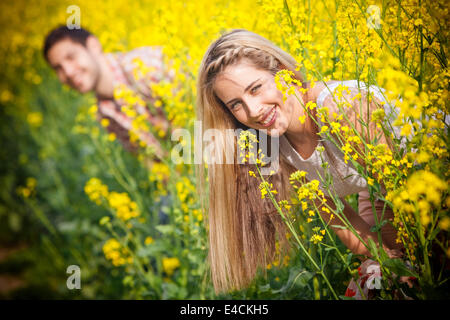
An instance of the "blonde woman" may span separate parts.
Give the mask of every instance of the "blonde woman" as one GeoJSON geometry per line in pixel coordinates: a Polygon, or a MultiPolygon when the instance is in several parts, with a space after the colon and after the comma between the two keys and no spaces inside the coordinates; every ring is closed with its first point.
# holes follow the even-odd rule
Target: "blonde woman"
{"type": "MultiPolygon", "coordinates": [[[[225,159],[225,153],[237,150],[235,137],[227,133],[227,129],[248,128],[267,131],[268,136],[279,136],[280,147],[279,170],[269,180],[278,191],[277,200],[288,199],[290,190],[289,174],[297,170],[308,171],[307,179],[317,179],[316,170],[324,172],[316,148],[319,144],[324,145],[334,179],[334,186],[340,199],[349,194],[360,193],[359,215],[346,202],[344,213],[363,240],[378,237],[369,230],[375,224],[371,205],[368,199],[367,182],[360,176],[352,165],[344,162],[342,153],[330,143],[319,140],[320,127],[314,121],[315,114],[309,116],[302,106],[311,101],[329,108],[330,112],[339,112],[330,92],[341,82],[335,81],[318,84],[311,89],[300,72],[295,71],[296,61],[288,54],[263,37],[245,30],[236,30],[224,35],[210,45],[203,59],[198,76],[197,118],[202,121],[203,132],[210,129],[220,130],[225,138],[221,151],[225,159]],[[283,69],[291,70],[303,86],[295,91],[301,101],[292,95],[283,102],[283,94],[277,88],[274,77],[276,73],[283,69]],[[299,121],[299,117],[305,117],[304,124],[299,121]],[[349,174],[353,176],[344,180],[349,174]]],[[[278,240],[282,248],[287,248],[284,225],[270,200],[262,199],[259,190],[259,181],[248,174],[251,164],[241,164],[236,160],[234,164],[208,164],[209,192],[203,188],[203,166],[199,166],[201,194],[209,194],[208,203],[210,257],[213,284],[217,292],[243,288],[251,282],[260,266],[264,268],[273,258],[276,250],[274,241],[278,240]]],[[[335,232],[347,247],[356,254],[370,255],[368,250],[351,231],[336,227],[335,232]]],[[[384,246],[391,255],[399,255],[400,246],[395,243],[395,230],[387,223],[382,230],[384,246]]],[[[350,99],[359,92],[356,80],[342,83],[352,90],[344,95],[350,101],[355,101],[355,107],[349,110],[348,115],[361,131],[356,118],[360,109],[356,105],[358,101],[350,99]]],[[[392,211],[386,210],[383,217],[392,218],[392,211]]],[[[376,206],[379,216],[382,208],[378,202],[376,206]]],[[[377,127],[371,127],[372,135],[377,127]]],[[[370,108],[377,108],[374,102],[370,108]]],[[[382,99],[380,92],[376,96],[382,99]]],[[[339,224],[339,220],[332,223],[339,224]]]]}

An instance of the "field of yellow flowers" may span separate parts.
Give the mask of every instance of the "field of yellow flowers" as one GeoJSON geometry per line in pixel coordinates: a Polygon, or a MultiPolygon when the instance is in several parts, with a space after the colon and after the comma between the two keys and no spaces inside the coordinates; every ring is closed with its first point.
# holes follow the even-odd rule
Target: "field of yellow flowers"
{"type": "MultiPolygon", "coordinates": [[[[60,84],[41,54],[44,36],[55,26],[66,23],[71,14],[67,7],[75,5],[79,8],[81,26],[98,36],[105,52],[126,51],[141,46],[162,45],[166,57],[177,72],[174,81],[151,87],[158,97],[156,107],[163,106],[173,126],[193,131],[195,118],[196,78],[201,59],[209,44],[225,31],[235,28],[248,29],[269,39],[294,56],[307,80],[312,82],[357,79],[386,88],[386,97],[401,110],[394,123],[401,128],[402,143],[392,150],[374,140],[365,142],[365,151],[353,147],[362,140],[351,127],[342,127],[323,110],[316,111],[329,126],[322,127],[321,135],[328,140],[337,135],[346,160],[361,168],[357,160],[364,161],[368,169],[361,173],[366,177],[372,195],[380,190],[380,182],[386,187],[385,204],[394,209],[397,240],[405,246],[408,266],[398,259],[389,259],[375,242],[366,244],[383,270],[383,286],[378,299],[395,299],[400,290],[413,299],[448,298],[450,248],[449,141],[448,128],[450,72],[448,68],[449,6],[447,1],[413,0],[364,1],[360,0],[261,0],[135,1],[107,0],[100,3],[91,1],[19,0],[0,3],[0,138],[2,142],[0,153],[0,292],[0,298],[149,299],[338,299],[343,297],[349,282],[358,272],[359,261],[323,223],[309,199],[322,196],[317,187],[318,181],[304,184],[305,172],[298,172],[290,178],[297,197],[274,205],[285,216],[292,238],[299,250],[268,265],[266,269],[267,277],[260,276],[245,290],[216,296],[211,283],[207,261],[208,231],[197,192],[193,165],[172,163],[169,153],[174,144],[168,132],[156,132],[169,156],[150,168],[145,165],[145,147],[136,158],[128,153],[95,121],[96,101],[93,95],[81,95],[60,84]],[[76,264],[81,271],[82,290],[68,290],[66,268],[76,264]],[[416,278],[412,289],[396,280],[396,275],[416,278]],[[17,283],[11,289],[1,283],[17,283]]],[[[378,112],[369,120],[387,132],[391,132],[383,112],[378,112]]],[[[272,197],[271,185],[261,180],[262,197],[272,197]]],[[[289,93],[290,74],[278,74],[288,86],[279,88],[289,93]]],[[[132,130],[149,128],[138,118],[132,130]]],[[[349,195],[348,202],[356,208],[358,198],[349,195]]],[[[388,221],[378,221],[373,231],[378,231],[388,221]]],[[[263,177],[251,172],[258,179],[263,177]]]]}

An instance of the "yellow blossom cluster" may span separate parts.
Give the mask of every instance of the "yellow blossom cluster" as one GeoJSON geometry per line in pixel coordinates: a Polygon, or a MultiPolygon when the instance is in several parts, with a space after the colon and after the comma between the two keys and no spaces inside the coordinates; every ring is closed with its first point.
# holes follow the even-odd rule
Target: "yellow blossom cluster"
{"type": "Polygon", "coordinates": [[[433,221],[432,208],[438,208],[443,206],[443,194],[448,191],[448,184],[430,171],[421,170],[413,173],[408,179],[404,187],[397,190],[396,194],[392,199],[395,211],[399,212],[403,212],[405,217],[410,217],[412,223],[420,222],[425,227],[429,225],[433,221]]]}
{"type": "Polygon", "coordinates": [[[363,81],[369,81],[372,69],[381,65],[380,62],[385,50],[383,41],[379,36],[377,32],[383,24],[381,17],[381,13],[382,7],[381,2],[376,1],[369,4],[364,4],[353,1],[338,1],[339,9],[336,13],[336,28],[338,40],[343,49],[339,55],[339,59],[336,63],[335,70],[335,77],[351,79],[358,78],[363,81]]]}
{"type": "Polygon", "coordinates": [[[273,184],[266,181],[264,181],[260,183],[259,187],[261,195],[261,199],[265,199],[266,196],[269,192],[273,194],[277,194],[277,190],[273,189],[273,184]]]}
{"type": "Polygon", "coordinates": [[[326,214],[330,215],[330,219],[333,219],[334,217],[333,213],[327,208],[326,204],[327,200],[324,193],[320,188],[320,182],[315,179],[308,181],[306,179],[307,172],[298,170],[290,175],[290,183],[293,187],[296,192],[296,199],[292,202],[300,204],[302,210],[307,216],[306,222],[311,223],[315,214],[319,209],[317,206],[321,206],[321,214],[326,214]]]}
{"type": "Polygon", "coordinates": [[[312,180],[307,183],[305,178],[308,173],[304,171],[298,170],[291,174],[289,178],[290,182],[293,186],[296,191],[298,200],[300,201],[311,200],[324,197],[323,191],[319,189],[320,182],[317,180],[312,180]],[[295,184],[298,183],[299,185],[295,184]]]}
{"type": "Polygon", "coordinates": [[[86,184],[84,188],[85,193],[87,194],[90,200],[94,202],[98,205],[101,205],[103,199],[108,197],[109,193],[108,188],[107,186],[103,184],[101,180],[97,178],[91,178],[86,184]]]}
{"type": "Polygon", "coordinates": [[[312,228],[312,230],[314,233],[310,239],[310,241],[314,243],[314,244],[318,244],[318,243],[322,242],[324,236],[326,231],[325,230],[320,228],[321,227],[316,227],[312,228]]]}
{"type": "Polygon", "coordinates": [[[443,231],[448,231],[448,221],[450,221],[448,214],[448,209],[445,211],[441,211],[442,208],[447,208],[450,203],[448,192],[448,184],[433,173],[425,170],[421,170],[413,173],[408,179],[404,186],[387,195],[388,199],[394,203],[394,219],[393,223],[397,230],[397,242],[404,244],[407,251],[412,260],[416,260],[416,255],[413,251],[417,249],[419,240],[423,246],[425,239],[438,225],[443,231]]]}
{"type": "Polygon", "coordinates": [[[37,180],[35,178],[31,177],[30,177],[26,179],[26,183],[25,186],[21,186],[16,189],[17,194],[25,198],[28,198],[36,193],[35,189],[37,184],[37,180]]]}
{"type": "Polygon", "coordinates": [[[184,215],[184,219],[186,222],[190,221],[190,213],[194,219],[194,225],[199,226],[199,222],[203,221],[203,217],[201,209],[196,209],[196,197],[194,196],[196,193],[196,189],[190,180],[186,177],[182,177],[181,181],[176,182],[176,186],[177,194],[181,203],[181,208],[184,215]]]}
{"type": "Polygon", "coordinates": [[[117,267],[127,264],[132,264],[133,260],[128,249],[124,247],[115,239],[109,239],[104,244],[102,249],[106,259],[111,260],[112,264],[117,267]]]}
{"type": "Polygon", "coordinates": [[[127,193],[118,193],[113,191],[109,193],[108,198],[108,203],[111,208],[115,211],[115,213],[119,219],[125,222],[140,215],[140,212],[137,206],[136,202],[132,201],[127,193]]]}
{"type": "Polygon", "coordinates": [[[165,163],[161,162],[154,162],[150,168],[148,177],[150,182],[152,182],[156,184],[156,192],[155,196],[159,195],[163,196],[168,194],[167,193],[166,183],[170,176],[170,168],[165,163]]]}
{"type": "Polygon", "coordinates": [[[172,276],[175,270],[180,267],[180,262],[178,258],[174,257],[163,257],[162,262],[164,272],[169,276],[172,276]]]}
{"type": "Polygon", "coordinates": [[[41,112],[30,112],[27,116],[27,121],[31,127],[40,127],[42,124],[43,120],[43,116],[41,112]]]}
{"type": "Polygon", "coordinates": [[[293,72],[289,70],[285,69],[283,69],[276,73],[276,74],[274,78],[276,85],[277,89],[283,93],[283,101],[285,102],[287,98],[288,95],[294,95],[295,93],[295,85],[299,86],[300,88],[299,90],[307,90],[302,88],[302,83],[298,80],[294,78],[295,76],[293,72]]]}
{"type": "Polygon", "coordinates": [[[154,243],[154,239],[150,236],[147,236],[144,241],[145,245],[149,245],[153,243],[154,243]]]}
{"type": "MultiPolygon", "coordinates": [[[[280,243],[276,240],[275,245],[274,259],[271,263],[267,264],[266,269],[269,270],[273,268],[271,267],[288,266],[291,259],[291,257],[287,254],[282,255],[280,248],[280,243]]],[[[292,234],[288,233],[287,232],[286,236],[288,239],[291,235],[292,234]]]]}
{"type": "MultiPolygon", "coordinates": [[[[383,33],[389,36],[388,40],[391,46],[397,48],[400,55],[399,60],[407,62],[407,68],[413,69],[420,65],[421,56],[417,54],[421,47],[431,53],[440,51],[439,40],[435,37],[439,32],[443,38],[448,38],[449,28],[443,28],[440,22],[446,20],[449,12],[448,5],[445,1],[431,1],[409,0],[399,1],[393,0],[389,0],[384,3],[386,9],[384,13],[383,33]],[[416,34],[423,35],[423,41],[417,41],[416,34]]],[[[440,66],[439,55],[430,54],[428,60],[431,65],[440,66]]]]}
{"type": "Polygon", "coordinates": [[[109,193],[108,188],[99,178],[91,178],[86,184],[84,189],[90,200],[94,202],[99,205],[104,204],[114,211],[114,212],[119,219],[125,222],[133,218],[140,216],[140,212],[136,202],[132,201],[127,193],[120,193],[113,191],[109,193]]]}
{"type": "MultiPolygon", "coordinates": [[[[256,164],[262,166],[267,165],[263,160],[265,156],[260,148],[255,155],[255,150],[257,146],[258,142],[256,135],[250,130],[244,130],[240,132],[239,137],[237,143],[240,149],[239,158],[242,163],[247,163],[256,164]]],[[[249,171],[249,175],[256,177],[254,171],[249,171]]]]}

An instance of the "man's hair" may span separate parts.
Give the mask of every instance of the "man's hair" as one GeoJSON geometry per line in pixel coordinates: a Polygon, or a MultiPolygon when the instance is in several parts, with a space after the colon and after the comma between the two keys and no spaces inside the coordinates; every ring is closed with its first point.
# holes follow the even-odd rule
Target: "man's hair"
{"type": "Polygon", "coordinates": [[[57,43],[65,39],[69,39],[74,42],[78,43],[86,47],[86,42],[88,37],[93,34],[87,30],[82,28],[78,29],[70,29],[66,26],[62,26],[58,27],[49,32],[45,39],[43,49],[43,55],[48,62],[48,51],[57,43]]]}

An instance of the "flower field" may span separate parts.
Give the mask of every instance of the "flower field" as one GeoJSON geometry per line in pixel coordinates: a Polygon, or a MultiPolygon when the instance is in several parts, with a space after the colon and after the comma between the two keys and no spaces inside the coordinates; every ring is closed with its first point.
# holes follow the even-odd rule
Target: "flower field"
{"type": "MultiPolygon", "coordinates": [[[[265,162],[252,147],[255,137],[250,134],[242,134],[240,146],[249,159],[258,155],[250,175],[260,183],[261,199],[270,199],[285,223],[291,250],[285,255],[281,249],[248,288],[227,293],[216,293],[212,285],[208,260],[208,216],[198,192],[196,169],[193,164],[173,160],[173,149],[178,145],[194,144],[194,127],[196,119],[197,73],[203,56],[211,42],[227,31],[235,28],[246,29],[262,35],[295,57],[299,69],[311,83],[356,79],[385,89],[385,99],[400,112],[391,120],[382,108],[362,119],[345,119],[342,112],[331,114],[313,103],[304,105],[305,110],[317,114],[323,124],[320,136],[336,145],[367,181],[371,201],[385,187],[384,204],[394,212],[394,220],[377,219],[371,231],[379,233],[379,242],[371,240],[364,244],[380,267],[379,285],[373,299],[448,299],[450,271],[449,117],[449,6],[447,1],[405,0],[364,1],[360,0],[261,0],[135,1],[107,0],[100,3],[89,1],[17,1],[0,3],[0,141],[0,298],[129,299],[352,299],[347,289],[350,281],[358,276],[361,258],[346,248],[330,228],[333,224],[356,233],[343,214],[343,203],[333,192],[333,180],[327,166],[321,179],[308,181],[309,172],[297,171],[290,176],[292,197],[279,202],[269,177],[259,174],[265,162]],[[72,20],[71,4],[79,8],[81,26],[97,36],[106,52],[127,51],[144,46],[162,46],[166,61],[174,71],[174,78],[150,87],[157,98],[152,108],[162,108],[173,127],[191,131],[192,141],[174,139],[169,131],[150,126],[135,111],[135,106],[143,103],[126,89],[115,92],[115,96],[127,102],[122,110],[132,121],[129,138],[140,146],[137,156],[127,152],[115,136],[104,129],[109,123],[96,121],[97,103],[94,94],[82,95],[61,84],[41,54],[44,38],[51,29],[72,20]],[[381,245],[381,227],[390,224],[396,231],[396,243],[404,246],[403,257],[393,257],[381,245]],[[139,141],[138,131],[150,131],[160,140],[166,154],[160,162],[147,162],[155,150],[139,141]],[[73,264],[81,269],[81,290],[68,290],[66,269],[73,264]],[[359,129],[373,127],[395,143],[390,145],[379,136],[361,135],[359,129]],[[395,138],[393,125],[400,134],[395,138]]],[[[341,111],[352,101],[371,102],[374,97],[358,94],[349,101],[349,89],[341,85],[334,96],[341,111]]],[[[276,77],[278,88],[286,95],[292,94],[296,81],[289,72],[279,72],[276,77]]],[[[356,193],[345,199],[356,211],[358,200],[356,193]]],[[[145,66],[136,61],[136,72],[145,72],[145,66]]]]}

